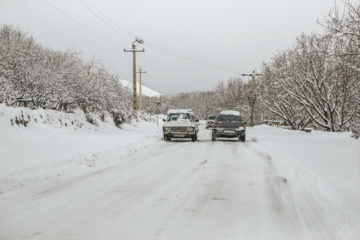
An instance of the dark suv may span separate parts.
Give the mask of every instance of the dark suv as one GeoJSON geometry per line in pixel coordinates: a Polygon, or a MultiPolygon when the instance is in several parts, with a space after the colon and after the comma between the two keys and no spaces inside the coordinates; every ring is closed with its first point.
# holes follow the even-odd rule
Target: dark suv
{"type": "Polygon", "coordinates": [[[217,138],[238,138],[240,141],[245,142],[246,136],[246,122],[244,122],[239,112],[235,111],[225,110],[227,111],[223,111],[216,117],[212,132],[212,141],[216,141],[217,138]]]}

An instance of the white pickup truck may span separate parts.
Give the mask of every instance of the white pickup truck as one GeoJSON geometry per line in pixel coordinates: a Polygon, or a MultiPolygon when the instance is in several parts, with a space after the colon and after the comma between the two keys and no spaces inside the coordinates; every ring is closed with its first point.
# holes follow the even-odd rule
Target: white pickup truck
{"type": "Polygon", "coordinates": [[[197,139],[197,135],[199,130],[198,124],[199,120],[195,118],[194,114],[192,113],[191,109],[170,109],[168,113],[167,119],[163,119],[164,123],[163,128],[164,141],[169,141],[173,138],[190,138],[194,143],[197,139]]]}

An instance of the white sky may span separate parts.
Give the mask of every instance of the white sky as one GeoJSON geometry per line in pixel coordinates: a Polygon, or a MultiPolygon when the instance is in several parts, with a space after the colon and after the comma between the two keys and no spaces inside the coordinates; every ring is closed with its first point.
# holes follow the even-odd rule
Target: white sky
{"type": "Polygon", "coordinates": [[[145,42],[145,53],[137,53],[137,68],[148,72],[142,76],[143,83],[163,93],[177,93],[182,91],[211,90],[219,80],[226,80],[241,73],[251,73],[255,68],[259,70],[262,63],[269,60],[278,50],[283,50],[294,44],[295,38],[302,33],[323,32],[323,28],[316,23],[316,19],[322,19],[335,4],[335,0],[216,0],[100,0],[0,0],[0,24],[10,24],[28,32],[39,42],[50,48],[61,50],[69,48],[81,52],[82,59],[89,61],[95,56],[100,59],[123,79],[132,80],[132,53],[124,53],[123,48],[130,48],[135,36],[141,37],[145,42]],[[151,47],[147,44],[157,45],[180,53],[189,55],[235,69],[235,72],[229,72],[174,56],[151,47]],[[104,23],[85,6],[86,2],[117,24],[110,22],[111,28],[104,23]],[[82,25],[82,27],[59,12],[51,4],[82,25]],[[98,36],[84,29],[89,29],[98,36]],[[102,36],[106,41],[98,37],[102,36]]]}

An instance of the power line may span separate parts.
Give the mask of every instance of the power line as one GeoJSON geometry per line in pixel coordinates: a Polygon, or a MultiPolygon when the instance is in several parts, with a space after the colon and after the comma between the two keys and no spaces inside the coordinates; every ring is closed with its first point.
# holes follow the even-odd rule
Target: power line
{"type": "MultiPolygon", "coordinates": [[[[98,10],[92,5],[85,0],[81,0],[84,1],[86,3],[102,16],[112,23],[120,29],[127,33],[128,34],[133,38],[137,37],[131,33],[124,28],[119,25],[114,21],[109,18],[98,10]]],[[[131,41],[132,43],[132,40],[131,41]]]]}
{"type": "Polygon", "coordinates": [[[46,0],[44,0],[45,2],[51,6],[56,10],[74,22],[84,29],[88,31],[96,36],[101,39],[117,47],[122,48],[121,46],[101,36],[95,32],[81,24],[81,23],[77,21],[73,18],[68,15],[64,12],[57,8],[57,7],[46,0]]]}
{"type": "MultiPolygon", "coordinates": [[[[208,66],[210,67],[219,69],[225,71],[235,73],[240,73],[237,69],[223,65],[218,64],[213,62],[207,61],[203,59],[173,50],[166,48],[158,46],[156,44],[145,42],[146,45],[155,49],[175,56],[191,61],[208,66]]],[[[111,25],[98,15],[99,14],[118,27],[130,35],[130,36],[135,37],[135,35],[134,35],[103,14],[93,6],[85,0],[78,0],[87,8],[98,18],[114,31],[128,40],[132,41],[126,37],[111,26],[111,25]],[[92,9],[88,8],[89,5],[92,9]],[[86,5],[84,3],[85,1],[86,5]],[[96,11],[97,13],[94,12],[96,11]]]]}
{"type": "Polygon", "coordinates": [[[191,61],[208,66],[214,68],[225,71],[234,73],[239,74],[240,71],[237,70],[233,68],[222,65],[215,63],[210,62],[197,57],[192,56],[188,54],[186,54],[179,52],[154,45],[153,44],[145,43],[145,45],[166,53],[191,61]]]}
{"type": "Polygon", "coordinates": [[[78,0],[79,2],[89,10],[99,19],[114,31],[121,36],[127,40],[131,42],[133,41],[131,40],[127,37],[118,31],[114,28],[107,22],[101,17],[95,12],[97,12],[105,18],[112,22],[111,20],[104,15],[94,7],[85,0],[78,0]]]}
{"type": "MultiPolygon", "coordinates": [[[[204,65],[221,70],[238,74],[241,72],[234,68],[223,65],[205,60],[191,55],[170,49],[162,47],[152,43],[144,43],[152,48],[184,59],[204,65]]],[[[93,6],[85,0],[79,0],[79,2],[89,10],[93,14],[110,28],[115,32],[130,42],[131,40],[115,29],[107,22],[101,17],[105,18],[113,24],[127,33],[132,36],[135,36],[112,20],[103,14],[93,6]],[[101,15],[102,17],[98,16],[101,15]]],[[[90,32],[100,38],[117,47],[122,47],[115,43],[106,39],[95,32],[86,27],[62,11],[52,4],[45,0],[46,3],[50,5],[55,9],[68,18],[86,30],[90,32]]]]}

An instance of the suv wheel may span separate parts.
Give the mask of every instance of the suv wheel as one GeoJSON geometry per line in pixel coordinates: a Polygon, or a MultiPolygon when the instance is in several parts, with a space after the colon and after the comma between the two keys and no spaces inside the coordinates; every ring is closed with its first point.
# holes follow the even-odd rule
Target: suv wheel
{"type": "Polygon", "coordinates": [[[216,135],[213,130],[212,135],[212,141],[216,141],[216,135]]]}

